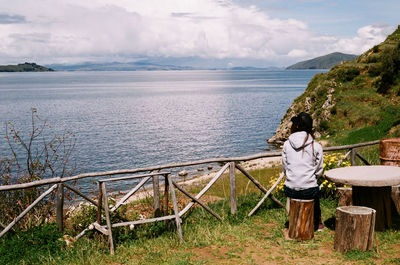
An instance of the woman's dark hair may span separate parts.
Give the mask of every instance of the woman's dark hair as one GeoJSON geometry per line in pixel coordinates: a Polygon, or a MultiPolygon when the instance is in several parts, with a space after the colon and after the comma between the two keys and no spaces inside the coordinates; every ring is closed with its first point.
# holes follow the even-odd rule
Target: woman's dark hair
{"type": "Polygon", "coordinates": [[[298,114],[298,115],[291,118],[292,123],[295,125],[295,132],[300,131],[304,131],[313,136],[313,129],[312,131],[313,125],[313,121],[311,117],[308,113],[302,112],[298,114]]]}
{"type": "MultiPolygon", "coordinates": [[[[292,133],[302,131],[308,132],[304,140],[302,147],[301,147],[303,151],[304,154],[304,148],[309,136],[314,137],[313,132],[313,121],[311,117],[308,113],[302,112],[296,116],[292,117],[291,120],[293,124],[292,129],[292,133]]],[[[314,157],[314,143],[313,144],[312,142],[313,155],[314,157]]],[[[313,143],[314,141],[314,139],[313,138],[313,143]]]]}

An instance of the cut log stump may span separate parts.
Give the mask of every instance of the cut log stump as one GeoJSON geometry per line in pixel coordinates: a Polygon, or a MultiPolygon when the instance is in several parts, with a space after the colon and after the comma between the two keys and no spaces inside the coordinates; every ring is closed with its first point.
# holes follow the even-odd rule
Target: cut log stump
{"type": "Polygon", "coordinates": [[[376,212],[373,208],[358,206],[343,206],[336,209],[336,225],[334,241],[334,248],[336,251],[345,252],[356,249],[362,251],[371,250],[373,246],[373,242],[375,226],[375,220],[376,212]]]}
{"type": "Polygon", "coordinates": [[[314,234],[314,200],[302,200],[290,198],[289,224],[289,238],[299,240],[309,240],[313,238],[314,234]]]}
{"type": "Polygon", "coordinates": [[[352,194],[352,188],[348,187],[338,187],[337,190],[339,197],[338,204],[339,208],[341,206],[349,206],[353,205],[352,194]]]}

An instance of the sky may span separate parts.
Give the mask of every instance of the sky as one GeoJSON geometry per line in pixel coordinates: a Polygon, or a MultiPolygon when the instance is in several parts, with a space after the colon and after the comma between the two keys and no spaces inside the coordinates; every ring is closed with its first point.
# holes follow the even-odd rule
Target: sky
{"type": "Polygon", "coordinates": [[[222,67],[247,66],[266,67],[270,66],[283,67],[301,61],[335,52],[360,54],[382,41],[395,30],[400,22],[400,0],[373,1],[369,0],[215,0],[21,0],[0,0],[0,65],[26,62],[35,62],[39,64],[75,64],[85,62],[132,62],[149,60],[179,64],[195,64],[199,62],[210,67],[217,66],[222,67]]]}

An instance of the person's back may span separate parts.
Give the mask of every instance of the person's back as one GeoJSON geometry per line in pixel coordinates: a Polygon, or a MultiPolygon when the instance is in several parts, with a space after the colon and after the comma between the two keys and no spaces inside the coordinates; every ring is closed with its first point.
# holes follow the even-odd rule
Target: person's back
{"type": "Polygon", "coordinates": [[[286,177],[285,185],[290,188],[296,190],[314,187],[318,186],[316,178],[322,176],[323,166],[320,165],[323,163],[322,158],[323,151],[321,146],[319,143],[315,142],[311,135],[307,138],[307,132],[303,131],[297,132],[290,135],[289,139],[284,144],[282,154],[283,167],[285,171],[286,177]],[[306,142],[303,141],[308,138],[306,142]]]}
{"type": "Polygon", "coordinates": [[[285,141],[282,152],[282,163],[283,171],[286,175],[286,178],[284,188],[285,195],[290,198],[301,199],[314,199],[314,223],[315,229],[322,229],[323,225],[321,221],[321,213],[319,199],[319,187],[317,183],[317,178],[321,176],[323,172],[323,151],[321,145],[314,141],[312,127],[312,119],[309,114],[303,112],[291,119],[292,123],[291,131],[292,133],[287,141],[285,141]]]}

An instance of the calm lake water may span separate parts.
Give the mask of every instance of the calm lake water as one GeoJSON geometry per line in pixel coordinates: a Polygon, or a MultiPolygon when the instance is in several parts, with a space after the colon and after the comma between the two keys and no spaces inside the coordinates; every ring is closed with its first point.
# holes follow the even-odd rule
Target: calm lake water
{"type": "MultiPolygon", "coordinates": [[[[0,135],[5,135],[5,122],[10,121],[26,133],[30,125],[30,108],[37,108],[39,116],[48,120],[52,127],[52,133],[60,133],[65,130],[73,131],[77,138],[77,143],[72,156],[78,167],[78,172],[90,172],[143,167],[225,156],[241,156],[263,152],[271,148],[265,140],[273,135],[287,109],[295,98],[303,93],[309,81],[319,70],[280,71],[176,71],[110,72],[57,72],[35,73],[0,73],[0,135]]],[[[1,155],[7,155],[8,150],[5,138],[0,138],[1,155]]]]}

